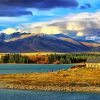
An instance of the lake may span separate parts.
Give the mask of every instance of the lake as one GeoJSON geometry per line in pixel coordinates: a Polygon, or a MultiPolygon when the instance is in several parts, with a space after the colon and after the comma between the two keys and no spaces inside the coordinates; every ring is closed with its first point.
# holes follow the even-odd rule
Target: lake
{"type": "Polygon", "coordinates": [[[0,100],[100,100],[100,93],[86,93],[72,92],[74,93],[68,92],[63,92],[59,91],[61,92],[51,91],[30,91],[16,90],[2,89],[0,89],[0,100]]]}
{"type": "Polygon", "coordinates": [[[74,66],[74,64],[64,65],[65,64],[57,65],[51,65],[53,64],[49,65],[50,64],[41,65],[35,64],[37,65],[31,64],[0,64],[0,74],[9,74],[20,73],[24,73],[37,72],[44,72],[55,71],[63,69],[67,69],[73,66],[74,66]]]}
{"type": "MultiPolygon", "coordinates": [[[[60,92],[54,91],[36,91],[20,90],[16,90],[4,89],[0,89],[0,100],[100,100],[100,93],[83,93],[79,92],[81,93],[77,92],[66,92],[58,91],[60,92]]],[[[67,69],[75,65],[23,65],[19,64],[17,65],[13,65],[7,64],[9,65],[3,64],[1,64],[0,67],[0,74],[4,74],[19,73],[23,73],[38,72],[46,72],[54,70],[53,71],[64,69],[67,69]]]]}

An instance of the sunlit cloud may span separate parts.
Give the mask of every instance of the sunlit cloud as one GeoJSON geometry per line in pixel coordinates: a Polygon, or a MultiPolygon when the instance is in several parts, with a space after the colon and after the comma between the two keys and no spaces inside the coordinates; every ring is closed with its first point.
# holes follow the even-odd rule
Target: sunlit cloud
{"type": "Polygon", "coordinates": [[[68,22],[68,24],[66,26],[66,30],[73,31],[79,31],[84,30],[84,26],[83,28],[80,24],[73,22],[68,22]]]}
{"type": "Polygon", "coordinates": [[[27,25],[27,23],[20,25],[15,28],[9,28],[1,31],[4,32],[7,34],[10,34],[17,31],[25,32],[27,33],[40,34],[44,33],[49,34],[53,34],[64,33],[70,36],[73,36],[70,34],[74,33],[74,36],[79,37],[84,37],[85,35],[86,39],[90,39],[87,37],[91,37],[91,39],[92,39],[97,40],[99,39],[96,37],[100,37],[98,35],[100,32],[100,12],[98,11],[94,13],[89,13],[91,12],[87,13],[88,12],[75,14],[70,14],[65,17],[52,20],[48,21],[40,22],[36,22],[28,23],[27,25]]]}
{"type": "Polygon", "coordinates": [[[61,33],[60,28],[56,26],[45,26],[47,27],[42,27],[41,29],[41,33],[43,33],[54,34],[61,33]]]}
{"type": "MultiPolygon", "coordinates": [[[[69,31],[75,31],[79,32],[86,31],[88,29],[94,28],[95,29],[100,29],[100,19],[99,15],[100,17],[100,12],[95,12],[97,13],[83,13],[75,14],[72,16],[73,15],[69,15],[61,19],[57,19],[45,22],[31,23],[27,25],[28,24],[26,24],[21,27],[24,31],[25,30],[35,33],[35,31],[36,29],[36,32],[41,33],[55,33],[62,32],[62,33],[66,31],[66,32],[69,31]]],[[[85,34],[84,32],[83,34],[85,34]]]]}
{"type": "Polygon", "coordinates": [[[79,32],[78,31],[77,36],[81,37],[85,35],[84,34],[83,32],[79,32]]]}
{"type": "Polygon", "coordinates": [[[17,30],[13,28],[9,28],[1,31],[2,33],[11,34],[15,32],[17,32],[17,30]]]}

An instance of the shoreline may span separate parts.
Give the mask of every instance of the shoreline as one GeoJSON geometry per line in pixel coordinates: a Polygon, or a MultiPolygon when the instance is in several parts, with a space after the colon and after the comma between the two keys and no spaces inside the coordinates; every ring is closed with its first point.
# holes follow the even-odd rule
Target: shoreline
{"type": "Polygon", "coordinates": [[[71,86],[67,87],[69,86],[62,87],[64,86],[57,87],[59,86],[34,86],[24,85],[26,86],[20,85],[13,85],[7,84],[4,86],[0,86],[0,89],[5,89],[18,90],[27,90],[31,91],[29,90],[38,91],[59,91],[72,92],[82,92],[95,93],[100,93],[100,87],[93,86],[87,87],[80,87],[78,86],[74,87],[71,86]]]}
{"type": "Polygon", "coordinates": [[[84,63],[78,63],[66,64],[29,64],[25,63],[27,64],[19,63],[0,63],[0,65],[84,65],[84,63]]]}
{"type": "Polygon", "coordinates": [[[52,91],[58,91],[75,92],[99,92],[100,94],[100,71],[99,69],[97,70],[84,67],[85,68],[78,68],[76,67],[71,69],[65,70],[61,70],[53,72],[37,73],[32,73],[10,74],[5,74],[1,75],[0,73],[0,88],[3,89],[9,89],[26,90],[35,90],[52,91]]]}

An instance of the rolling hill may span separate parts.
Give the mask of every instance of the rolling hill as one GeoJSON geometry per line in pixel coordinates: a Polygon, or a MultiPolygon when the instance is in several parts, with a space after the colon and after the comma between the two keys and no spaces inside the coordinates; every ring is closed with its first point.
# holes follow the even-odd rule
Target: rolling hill
{"type": "Polygon", "coordinates": [[[13,53],[20,52],[63,52],[61,53],[68,52],[87,52],[92,50],[94,50],[92,49],[96,47],[85,45],[85,44],[78,41],[67,36],[68,35],[62,34],[51,35],[45,34],[25,34],[23,35],[19,36],[21,37],[12,38],[8,40],[6,40],[0,44],[0,52],[15,52],[13,53]]]}

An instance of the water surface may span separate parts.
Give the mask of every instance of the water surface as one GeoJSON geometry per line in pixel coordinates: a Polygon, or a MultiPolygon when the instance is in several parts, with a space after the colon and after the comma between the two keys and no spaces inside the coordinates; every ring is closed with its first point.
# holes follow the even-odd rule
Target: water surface
{"type": "Polygon", "coordinates": [[[75,93],[67,92],[62,92],[50,91],[46,92],[48,91],[30,91],[16,90],[12,90],[0,89],[0,100],[100,100],[100,93],[85,93],[73,92],[75,93]]]}
{"type": "Polygon", "coordinates": [[[38,65],[30,64],[0,64],[0,74],[7,74],[18,73],[22,73],[35,72],[44,72],[55,71],[63,69],[67,69],[75,65],[72,64],[68,65],[61,64],[63,65],[47,65],[49,64],[45,65],[47,64],[43,65],[40,65],[36,64],[38,65]]]}

